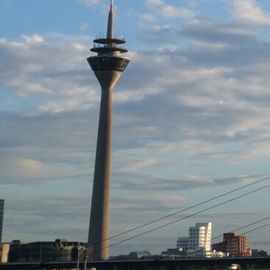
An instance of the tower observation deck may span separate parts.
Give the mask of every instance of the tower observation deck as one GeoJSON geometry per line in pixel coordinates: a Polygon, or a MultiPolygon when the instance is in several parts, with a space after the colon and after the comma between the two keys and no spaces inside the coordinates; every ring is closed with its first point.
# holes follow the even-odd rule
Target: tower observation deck
{"type": "Polygon", "coordinates": [[[118,45],[125,44],[125,39],[115,38],[114,33],[114,8],[113,1],[111,0],[109,14],[108,18],[107,37],[94,40],[94,47],[90,50],[98,54],[90,57],[87,60],[95,74],[101,86],[101,97],[99,123],[97,143],[93,187],[91,207],[88,241],[88,260],[107,260],[109,257],[109,229],[110,195],[110,163],[111,141],[112,102],[112,93],[113,89],[129,62],[128,58],[121,55],[129,50],[118,45]]]}
{"type": "Polygon", "coordinates": [[[127,49],[119,46],[120,44],[124,44],[126,43],[124,39],[116,38],[114,36],[114,11],[113,2],[111,1],[110,9],[108,19],[107,38],[99,38],[94,40],[94,46],[91,50],[92,52],[96,52],[98,56],[93,56],[88,58],[87,60],[94,72],[105,71],[118,71],[123,72],[128,64],[130,59],[122,56],[122,54],[127,52],[127,49]]]}

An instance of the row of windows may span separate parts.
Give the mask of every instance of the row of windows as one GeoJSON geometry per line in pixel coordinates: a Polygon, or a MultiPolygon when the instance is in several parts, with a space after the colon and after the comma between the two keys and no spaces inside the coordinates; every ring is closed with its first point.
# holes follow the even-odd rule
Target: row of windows
{"type": "Polygon", "coordinates": [[[88,58],[88,61],[94,71],[105,71],[109,70],[124,71],[124,70],[129,62],[130,61],[126,58],[124,58],[109,56],[111,57],[102,56],[99,57],[92,57],[88,58]]]}

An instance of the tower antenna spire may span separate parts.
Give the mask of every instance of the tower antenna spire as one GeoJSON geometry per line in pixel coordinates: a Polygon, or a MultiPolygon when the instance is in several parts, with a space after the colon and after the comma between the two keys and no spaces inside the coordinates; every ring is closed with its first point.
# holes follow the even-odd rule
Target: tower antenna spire
{"type": "Polygon", "coordinates": [[[113,39],[114,37],[114,4],[113,0],[111,0],[110,3],[110,9],[108,17],[108,21],[107,34],[107,39],[113,39]]]}

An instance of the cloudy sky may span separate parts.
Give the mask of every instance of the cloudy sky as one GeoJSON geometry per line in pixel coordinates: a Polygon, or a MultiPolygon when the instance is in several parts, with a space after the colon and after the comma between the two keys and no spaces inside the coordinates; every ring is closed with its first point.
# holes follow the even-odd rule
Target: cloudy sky
{"type": "MultiPolygon", "coordinates": [[[[270,4],[268,0],[116,0],[116,34],[126,38],[131,62],[114,91],[113,120],[111,219],[111,236],[131,228],[253,182],[269,173],[270,141],[270,63],[270,4]]],[[[100,97],[99,86],[86,61],[94,38],[104,35],[106,27],[108,0],[0,0],[0,198],[5,199],[4,241],[19,239],[26,241],[53,240],[57,238],[86,241],[87,237],[100,97]]],[[[255,193],[133,240],[111,248],[111,254],[126,253],[130,251],[147,249],[154,253],[175,246],[176,238],[187,234],[188,227],[198,222],[213,221],[213,236],[269,216],[269,187],[255,193]]],[[[180,214],[155,225],[164,224],[269,184],[267,180],[241,191],[180,214]]],[[[250,247],[270,250],[270,239],[264,238],[270,227],[249,234],[250,247]]],[[[112,243],[128,238],[131,234],[113,239],[112,243]]],[[[132,235],[154,227],[150,226],[136,231],[132,235]]]]}

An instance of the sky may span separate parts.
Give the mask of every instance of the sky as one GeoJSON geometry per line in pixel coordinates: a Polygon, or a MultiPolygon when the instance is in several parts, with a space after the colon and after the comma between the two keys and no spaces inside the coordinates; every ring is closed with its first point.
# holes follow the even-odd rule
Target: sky
{"type": "MultiPolygon", "coordinates": [[[[140,225],[248,184],[269,174],[270,106],[269,78],[270,58],[270,2],[266,0],[115,0],[116,18],[116,35],[126,39],[131,61],[114,91],[113,106],[111,197],[111,224],[110,231],[112,236],[140,225]]],[[[87,241],[100,97],[100,87],[85,59],[90,56],[93,38],[105,35],[109,1],[101,0],[0,0],[0,198],[5,199],[5,209],[3,241],[18,239],[27,242],[63,238],[75,241],[87,241]]],[[[148,250],[154,254],[175,246],[177,237],[186,236],[189,228],[197,222],[213,222],[213,237],[269,216],[269,186],[242,198],[225,204],[111,248],[111,255],[126,254],[132,251],[148,250]]],[[[267,180],[173,217],[155,225],[165,224],[269,184],[267,180]]],[[[250,247],[270,251],[269,226],[248,235],[250,247]]],[[[112,244],[154,227],[150,226],[112,240],[112,244]]]]}

